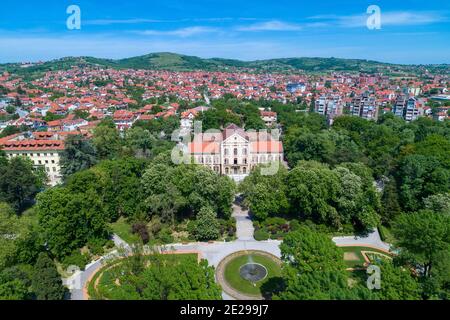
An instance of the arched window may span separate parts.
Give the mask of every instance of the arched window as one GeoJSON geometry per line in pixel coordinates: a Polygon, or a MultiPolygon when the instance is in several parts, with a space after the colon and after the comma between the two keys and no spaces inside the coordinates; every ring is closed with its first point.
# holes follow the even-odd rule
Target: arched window
{"type": "Polygon", "coordinates": [[[225,148],[224,150],[224,154],[227,155],[229,154],[229,152],[228,148],[225,148]]]}
{"type": "Polygon", "coordinates": [[[238,149],[236,148],[234,148],[234,155],[237,156],[238,154],[238,149]]]}
{"type": "Polygon", "coordinates": [[[243,151],[243,155],[247,155],[247,148],[244,148],[243,151]]]}

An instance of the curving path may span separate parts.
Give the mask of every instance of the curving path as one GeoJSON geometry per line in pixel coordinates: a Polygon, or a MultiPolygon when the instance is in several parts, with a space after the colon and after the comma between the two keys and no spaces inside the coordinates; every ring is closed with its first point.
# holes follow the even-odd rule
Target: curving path
{"type": "Polygon", "coordinates": [[[360,246],[371,247],[385,251],[389,251],[391,246],[387,243],[383,242],[377,229],[374,229],[373,232],[365,236],[354,236],[334,237],[333,240],[337,246],[360,246]]]}
{"type": "MultiPolygon", "coordinates": [[[[217,268],[219,264],[223,259],[231,254],[239,251],[252,250],[264,251],[280,258],[281,254],[279,246],[281,242],[277,240],[257,241],[253,238],[254,229],[249,212],[242,207],[241,202],[241,197],[237,195],[233,208],[233,212],[232,216],[236,219],[236,232],[237,240],[230,242],[221,242],[203,243],[173,244],[159,247],[158,250],[163,251],[196,252],[211,265],[217,268]]],[[[75,273],[74,275],[64,281],[70,288],[72,300],[87,300],[86,294],[83,290],[89,280],[102,266],[104,261],[119,255],[118,249],[106,255],[86,266],[85,271],[75,273]]],[[[389,245],[381,241],[377,230],[365,237],[336,237],[332,240],[339,246],[350,246],[348,245],[373,247],[383,250],[389,250],[389,245]]],[[[122,248],[129,252],[131,250],[129,245],[118,236],[114,235],[113,240],[117,247],[122,248]]],[[[224,292],[222,295],[224,300],[235,300],[224,292]]]]}

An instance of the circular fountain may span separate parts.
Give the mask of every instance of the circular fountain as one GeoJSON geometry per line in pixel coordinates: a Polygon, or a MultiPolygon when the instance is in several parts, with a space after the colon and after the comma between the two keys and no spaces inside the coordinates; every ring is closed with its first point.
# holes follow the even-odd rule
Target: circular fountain
{"type": "Polygon", "coordinates": [[[224,258],[219,264],[216,270],[216,278],[225,293],[238,300],[259,299],[264,299],[268,289],[265,284],[269,281],[273,282],[281,276],[281,261],[275,256],[267,252],[256,250],[247,250],[234,253],[224,258]]]}
{"type": "Polygon", "coordinates": [[[248,263],[241,266],[239,272],[240,276],[244,279],[253,283],[260,281],[266,278],[267,276],[267,271],[266,267],[261,264],[255,263],[248,263]]]}

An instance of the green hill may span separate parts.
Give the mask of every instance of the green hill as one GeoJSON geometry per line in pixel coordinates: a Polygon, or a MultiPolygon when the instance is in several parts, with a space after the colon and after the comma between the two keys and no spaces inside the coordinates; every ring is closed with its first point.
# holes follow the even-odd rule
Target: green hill
{"type": "Polygon", "coordinates": [[[434,65],[420,66],[391,64],[359,59],[319,58],[290,58],[250,61],[216,58],[208,59],[171,53],[152,53],[146,55],[117,60],[88,57],[68,57],[29,66],[24,68],[21,64],[6,64],[0,65],[0,72],[5,70],[27,78],[34,78],[48,71],[66,70],[76,66],[94,66],[118,68],[146,69],[151,70],[186,71],[202,70],[209,71],[237,71],[250,68],[253,72],[294,72],[298,71],[322,73],[335,71],[348,72],[365,72],[372,73],[381,72],[385,74],[398,76],[413,75],[418,75],[427,69],[432,72],[449,73],[450,65],[434,65]]]}

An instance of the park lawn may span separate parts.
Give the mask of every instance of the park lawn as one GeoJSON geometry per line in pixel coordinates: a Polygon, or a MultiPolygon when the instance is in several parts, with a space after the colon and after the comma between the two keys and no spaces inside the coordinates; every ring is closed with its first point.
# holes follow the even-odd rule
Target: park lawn
{"type": "Polygon", "coordinates": [[[397,241],[392,233],[391,229],[385,226],[382,225],[378,227],[380,235],[383,241],[388,243],[393,244],[397,241]]]}
{"type": "Polygon", "coordinates": [[[241,266],[249,262],[249,256],[247,255],[239,256],[230,261],[225,267],[224,274],[225,279],[231,287],[245,294],[257,297],[263,296],[262,288],[264,291],[271,291],[270,284],[276,285],[277,281],[273,281],[281,276],[281,267],[274,261],[268,257],[256,254],[251,254],[254,263],[258,263],[266,267],[268,273],[265,279],[262,280],[255,283],[255,286],[249,281],[242,279],[239,272],[241,266]],[[267,283],[267,285],[263,288],[261,287],[267,283]]]}
{"type": "Polygon", "coordinates": [[[125,217],[121,217],[119,220],[111,224],[110,224],[112,231],[129,244],[137,242],[139,239],[138,235],[136,235],[132,234],[131,230],[131,226],[128,222],[127,224],[125,217]]]}
{"type": "Polygon", "coordinates": [[[365,260],[361,251],[375,252],[378,253],[387,254],[383,251],[379,250],[373,248],[360,246],[352,246],[350,247],[341,247],[341,248],[344,253],[353,254],[355,259],[347,260],[345,260],[345,263],[348,268],[364,268],[364,266],[365,260]]]}

